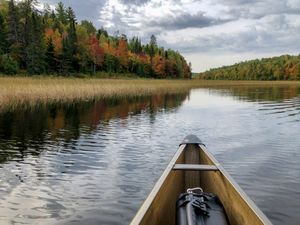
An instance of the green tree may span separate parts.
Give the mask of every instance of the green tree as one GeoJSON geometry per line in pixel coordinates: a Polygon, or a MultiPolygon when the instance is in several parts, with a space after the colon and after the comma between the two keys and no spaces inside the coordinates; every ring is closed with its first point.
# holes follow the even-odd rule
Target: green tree
{"type": "Polygon", "coordinates": [[[19,42],[19,14],[18,9],[15,4],[14,0],[10,0],[9,3],[7,19],[8,29],[8,38],[7,36],[10,45],[15,44],[13,43],[19,42]]]}
{"type": "Polygon", "coordinates": [[[151,60],[155,55],[157,47],[157,41],[156,37],[152,34],[150,38],[149,49],[149,53],[151,60]]]}
{"type": "Polygon", "coordinates": [[[90,35],[94,35],[96,33],[96,29],[93,24],[92,22],[86,20],[82,20],[84,21],[81,21],[81,26],[85,27],[87,31],[88,34],[90,35]]]}
{"type": "Polygon", "coordinates": [[[20,64],[21,68],[26,69],[27,63],[28,63],[27,52],[29,45],[31,44],[33,28],[32,20],[32,16],[33,12],[37,13],[36,7],[38,3],[37,0],[24,0],[18,2],[17,6],[19,10],[20,19],[19,24],[19,32],[21,49],[20,53],[21,59],[20,64]]]}
{"type": "Polygon", "coordinates": [[[56,10],[58,21],[59,21],[63,24],[66,25],[67,23],[67,14],[65,10],[64,4],[61,2],[59,2],[56,8],[56,10]]]}
{"type": "Polygon", "coordinates": [[[8,5],[7,24],[7,40],[8,42],[10,55],[16,60],[20,63],[22,56],[21,57],[22,50],[21,40],[20,33],[20,27],[19,23],[20,23],[19,11],[16,5],[15,4],[14,0],[10,0],[8,5]]]}
{"type": "Polygon", "coordinates": [[[142,52],[142,46],[141,42],[138,37],[133,37],[133,38],[129,40],[128,47],[129,50],[134,53],[139,54],[142,52]]]}
{"type": "Polygon", "coordinates": [[[78,43],[76,29],[76,19],[75,14],[72,8],[70,7],[68,7],[67,12],[67,17],[69,24],[68,30],[68,35],[66,39],[66,47],[67,52],[68,52],[66,56],[68,56],[71,63],[72,69],[76,70],[74,71],[79,71],[79,64],[77,56],[78,52],[77,51],[78,47],[78,43]]]}
{"type": "Polygon", "coordinates": [[[56,72],[57,66],[57,60],[55,54],[55,46],[54,46],[52,38],[49,38],[47,44],[45,57],[46,56],[47,70],[48,73],[52,73],[56,72]]]}
{"type": "Polygon", "coordinates": [[[157,47],[157,41],[156,37],[152,34],[150,38],[150,41],[148,49],[148,53],[150,57],[151,73],[153,75],[154,75],[153,66],[153,59],[155,55],[157,47]]]}
{"type": "Polygon", "coordinates": [[[15,75],[18,71],[18,64],[9,54],[5,54],[1,56],[0,57],[0,71],[3,71],[5,74],[10,75],[15,75]]]}
{"type": "Polygon", "coordinates": [[[71,71],[71,62],[72,56],[70,51],[69,42],[67,38],[63,38],[62,43],[62,52],[60,56],[59,57],[59,73],[61,73],[63,75],[68,75],[71,71]]]}
{"type": "Polygon", "coordinates": [[[0,13],[0,55],[4,53],[7,53],[8,50],[7,45],[7,34],[4,18],[1,12],[0,13]]]}
{"type": "Polygon", "coordinates": [[[45,57],[43,43],[43,37],[42,35],[43,33],[41,29],[42,23],[41,25],[41,20],[36,12],[32,13],[31,21],[32,29],[30,32],[29,38],[30,42],[28,46],[26,48],[26,60],[27,72],[30,74],[41,74],[45,72],[45,68],[46,66],[45,61],[45,57]]]}
{"type": "Polygon", "coordinates": [[[108,34],[106,30],[102,27],[102,28],[98,30],[96,35],[97,37],[98,40],[102,34],[103,35],[104,35],[107,39],[109,35],[108,34]]]}

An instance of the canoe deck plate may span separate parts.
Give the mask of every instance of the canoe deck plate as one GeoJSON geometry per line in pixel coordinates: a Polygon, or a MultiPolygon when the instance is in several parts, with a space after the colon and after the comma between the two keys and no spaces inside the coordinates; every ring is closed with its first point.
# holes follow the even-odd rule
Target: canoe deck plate
{"type": "Polygon", "coordinates": [[[182,142],[181,141],[180,145],[187,144],[198,144],[206,146],[204,144],[197,136],[193,135],[189,135],[187,136],[186,136],[182,142]]]}
{"type": "Polygon", "coordinates": [[[173,170],[180,170],[197,171],[218,171],[219,169],[214,165],[207,165],[191,164],[175,164],[173,168],[173,170]]]}

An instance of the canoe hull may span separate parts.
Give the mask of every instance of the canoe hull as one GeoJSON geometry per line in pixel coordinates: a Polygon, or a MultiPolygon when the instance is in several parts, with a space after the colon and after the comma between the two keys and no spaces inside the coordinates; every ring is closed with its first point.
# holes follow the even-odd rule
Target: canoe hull
{"type": "Polygon", "coordinates": [[[200,144],[186,144],[181,145],[159,180],[136,215],[131,223],[133,225],[141,224],[150,225],[174,225],[176,217],[176,201],[179,194],[185,192],[188,188],[201,187],[204,191],[217,194],[223,204],[231,225],[271,225],[271,223],[267,218],[255,205],[219,164],[213,156],[209,153],[204,145],[200,144]],[[216,166],[217,171],[201,171],[173,169],[176,164],[189,164],[194,165],[199,164],[216,166]]]}

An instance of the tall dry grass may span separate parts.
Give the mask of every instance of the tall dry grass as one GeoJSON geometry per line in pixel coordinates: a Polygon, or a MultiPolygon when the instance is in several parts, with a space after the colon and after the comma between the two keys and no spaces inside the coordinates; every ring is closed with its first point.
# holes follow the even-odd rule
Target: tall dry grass
{"type": "Polygon", "coordinates": [[[7,77],[2,77],[0,80],[0,109],[6,107],[12,108],[22,106],[31,106],[37,104],[43,104],[61,102],[67,102],[109,98],[115,98],[127,96],[144,96],[159,93],[172,93],[186,91],[192,88],[205,87],[213,87],[243,85],[300,85],[300,82],[271,82],[249,81],[218,81],[196,80],[164,80],[142,79],[87,79],[65,78],[51,78],[7,77]]]}

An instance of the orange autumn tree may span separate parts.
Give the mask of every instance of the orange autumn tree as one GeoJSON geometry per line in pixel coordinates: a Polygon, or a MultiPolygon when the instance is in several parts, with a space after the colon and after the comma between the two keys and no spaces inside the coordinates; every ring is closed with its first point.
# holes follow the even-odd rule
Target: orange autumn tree
{"type": "Polygon", "coordinates": [[[128,58],[129,58],[127,46],[127,40],[125,38],[121,38],[119,41],[117,52],[117,54],[120,64],[122,73],[123,72],[127,72],[128,70],[128,58]]]}
{"type": "Polygon", "coordinates": [[[96,36],[94,35],[95,36],[91,36],[89,40],[89,55],[93,64],[92,65],[93,69],[92,70],[94,74],[96,71],[96,67],[98,66],[102,66],[104,61],[104,51],[100,46],[99,42],[96,36]]]}
{"type": "Polygon", "coordinates": [[[49,39],[51,39],[53,43],[54,47],[55,55],[57,56],[61,53],[62,49],[62,38],[58,31],[55,31],[51,28],[49,28],[45,30],[45,43],[47,43],[49,39]]]}
{"type": "Polygon", "coordinates": [[[152,66],[153,71],[154,71],[158,78],[166,78],[165,67],[165,60],[158,54],[156,54],[153,59],[152,66]]]}

